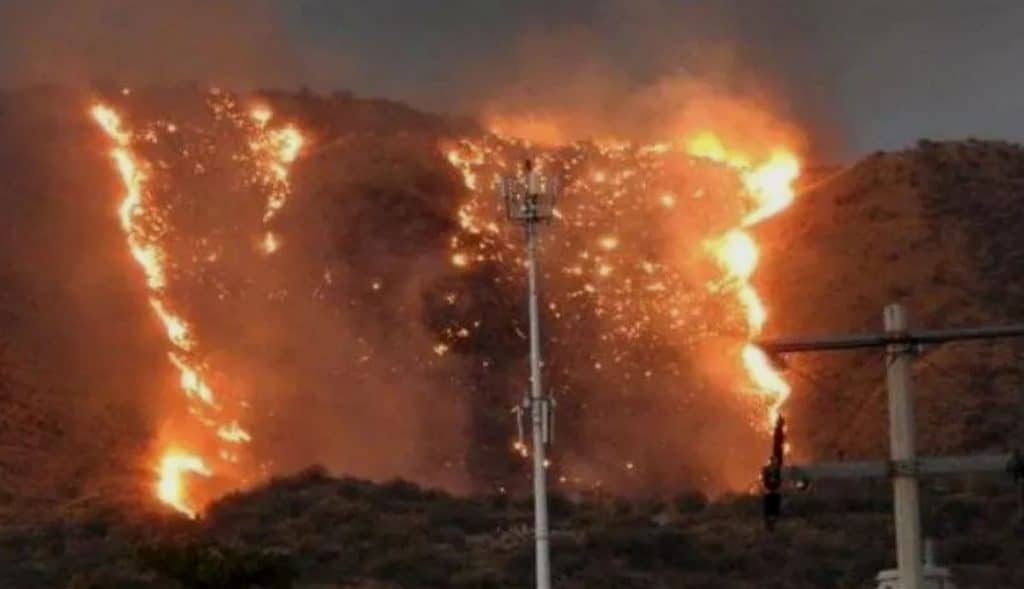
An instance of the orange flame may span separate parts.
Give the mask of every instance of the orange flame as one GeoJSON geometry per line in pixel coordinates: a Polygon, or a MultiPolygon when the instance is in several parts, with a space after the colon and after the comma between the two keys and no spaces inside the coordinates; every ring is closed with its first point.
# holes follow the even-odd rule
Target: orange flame
{"type": "Polygon", "coordinates": [[[731,276],[740,281],[746,281],[751,277],[757,266],[759,259],[759,252],[756,244],[751,236],[741,229],[733,229],[714,242],[713,247],[714,253],[725,269],[731,276]]]}
{"type": "MultiPolygon", "coordinates": [[[[170,310],[164,298],[164,290],[166,286],[165,255],[160,245],[146,230],[144,223],[152,212],[147,208],[144,198],[147,177],[132,149],[133,134],[126,129],[120,115],[110,107],[99,103],[91,109],[92,116],[114,143],[111,155],[115,162],[125,191],[119,210],[120,221],[130,252],[143,271],[150,294],[149,299],[150,306],[163,325],[169,342],[176,351],[170,353],[169,358],[179,371],[182,388],[190,399],[198,399],[208,406],[215,405],[213,393],[203,380],[197,367],[189,362],[187,355],[196,343],[185,320],[170,310]]],[[[186,499],[186,478],[190,473],[210,477],[213,473],[199,455],[176,448],[165,450],[158,466],[157,497],[175,509],[193,518],[197,511],[186,499]]]]}
{"type": "Polygon", "coordinates": [[[743,219],[744,226],[751,226],[778,213],[790,205],[796,196],[792,185],[800,173],[799,160],[791,153],[783,151],[775,151],[767,161],[744,174],[744,182],[748,193],[758,200],[756,208],[743,219]]]}
{"type": "Polygon", "coordinates": [[[193,454],[172,449],[168,449],[162,457],[158,470],[157,496],[160,500],[182,513],[192,518],[197,516],[196,508],[186,501],[186,490],[183,483],[188,474],[209,477],[214,474],[201,458],[193,454]]]}
{"type": "MultiPolygon", "coordinates": [[[[267,107],[262,105],[253,108],[250,112],[250,117],[256,128],[256,133],[249,146],[262,171],[259,180],[268,187],[268,197],[262,222],[268,225],[285,205],[291,193],[290,168],[298,157],[305,142],[304,137],[298,129],[291,125],[281,128],[267,128],[274,113],[267,107]]],[[[275,253],[280,248],[280,242],[276,235],[267,230],[261,243],[261,250],[268,255],[275,253]]]]}
{"type": "MultiPolygon", "coordinates": [[[[773,216],[790,205],[796,196],[793,185],[800,172],[800,162],[792,152],[776,149],[763,163],[755,164],[746,154],[728,149],[718,136],[707,130],[695,136],[688,144],[688,153],[713,160],[735,169],[740,173],[746,193],[751,201],[751,209],[743,218],[740,225],[709,244],[715,257],[726,272],[744,312],[749,340],[757,337],[762,331],[767,318],[767,310],[750,281],[759,263],[759,251],[755,240],[745,229],[773,216]]],[[[750,343],[746,343],[742,351],[741,356],[749,378],[759,392],[769,398],[768,427],[777,419],[782,406],[792,391],[762,350],[750,343]]]]}
{"type": "MultiPolygon", "coordinates": [[[[761,333],[768,318],[768,311],[751,281],[758,267],[761,252],[749,228],[787,208],[795,198],[793,185],[800,172],[800,162],[794,153],[784,148],[751,152],[763,154],[760,158],[727,145],[714,131],[704,131],[695,134],[687,140],[656,143],[636,147],[637,154],[660,155],[679,152],[720,163],[734,170],[739,177],[749,208],[736,220],[736,226],[708,242],[709,250],[726,275],[724,281],[714,285],[716,289],[724,288],[736,296],[744,318],[747,340],[753,340],[761,333]]],[[[478,141],[464,139],[446,147],[447,159],[461,174],[470,196],[459,208],[457,214],[462,233],[453,237],[450,244],[450,264],[461,269],[481,255],[467,253],[471,242],[484,249],[497,231],[493,224],[486,221],[491,210],[483,205],[487,201],[479,196],[488,189],[480,176],[485,162],[505,173],[509,168],[499,147],[508,140],[502,137],[502,129],[493,130],[498,136],[478,141]]],[[[773,421],[790,392],[788,385],[760,351],[748,343],[739,356],[753,389],[767,400],[769,418],[773,421]]],[[[616,234],[607,234],[596,239],[597,252],[580,251],[580,257],[592,266],[594,280],[582,286],[582,292],[593,294],[600,290],[600,281],[613,275],[617,268],[605,260],[622,247],[616,234]]],[[[613,199],[622,194],[621,185],[635,170],[591,170],[587,176],[576,180],[581,187],[601,185],[600,190],[610,191],[613,199]]],[[[607,141],[597,144],[603,155],[612,156],[619,151],[632,149],[631,143],[607,141]]],[[[656,196],[656,202],[669,210],[677,205],[678,195],[664,192],[656,196]]],[[[568,274],[579,276],[586,273],[578,263],[563,269],[568,274]]],[[[660,280],[647,285],[647,292],[660,291],[666,287],[660,280]]],[[[572,222],[578,227],[590,226],[592,220],[578,218],[572,222]]],[[[543,164],[545,156],[542,151],[537,155],[538,163],[543,164]]],[[[622,316],[621,309],[611,309],[618,316],[622,316]]]]}
{"type": "MultiPolygon", "coordinates": [[[[234,405],[226,406],[219,401],[205,374],[207,368],[196,354],[198,344],[191,325],[175,309],[168,297],[168,260],[162,241],[165,223],[160,211],[147,192],[148,166],[134,150],[136,134],[126,126],[120,114],[107,104],[96,104],[90,110],[91,115],[113,144],[111,152],[124,192],[118,210],[119,221],[132,257],[142,270],[148,291],[148,302],[163,328],[170,347],[168,359],[178,372],[180,389],[185,395],[188,412],[212,441],[222,445],[216,455],[223,461],[218,469],[199,452],[186,450],[179,433],[164,442],[157,464],[156,496],[160,501],[191,517],[198,515],[199,507],[188,487],[189,478],[218,476],[218,480],[230,482],[223,469],[237,478],[238,473],[227,466],[239,463],[239,454],[232,448],[251,442],[252,436],[228,412],[234,405]]],[[[246,116],[237,114],[233,97],[215,90],[211,94],[210,106],[217,117],[227,117],[248,136],[249,155],[257,170],[254,180],[268,194],[263,216],[264,234],[258,243],[264,253],[272,254],[281,247],[281,238],[271,230],[270,224],[286,203],[291,193],[290,168],[299,156],[304,143],[304,136],[293,126],[271,127],[272,110],[265,106],[255,106],[246,116]]],[[[155,142],[159,136],[152,130],[137,135],[139,140],[155,142]]],[[[177,125],[161,121],[156,125],[170,133],[177,133],[177,125]]],[[[202,448],[212,451],[204,441],[202,448]]]]}
{"type": "MultiPolygon", "coordinates": [[[[111,106],[96,104],[89,112],[114,145],[111,151],[124,191],[118,211],[120,222],[130,253],[145,275],[150,307],[162,325],[171,348],[167,356],[179,375],[179,385],[188,402],[188,411],[202,427],[209,428],[217,440],[233,446],[250,442],[252,437],[237,421],[228,417],[204,374],[204,365],[195,357],[196,339],[189,323],[174,310],[167,297],[167,268],[166,253],[152,226],[159,225],[161,213],[147,197],[147,176],[144,163],[133,150],[134,133],[126,127],[120,115],[111,106]]],[[[303,144],[302,136],[295,127],[267,128],[272,112],[261,106],[250,113],[252,123],[250,147],[260,171],[257,180],[268,188],[268,198],[263,223],[269,223],[285,203],[290,193],[289,167],[298,156],[303,144]]],[[[157,465],[156,495],[159,500],[191,518],[199,512],[188,488],[189,478],[197,476],[208,478],[214,476],[215,470],[206,459],[196,452],[185,450],[181,441],[172,441],[162,449],[157,465]]],[[[276,251],[280,244],[279,238],[268,229],[261,244],[267,254],[276,251]]],[[[238,462],[237,454],[226,446],[217,454],[226,462],[238,462]]],[[[153,142],[155,134],[147,133],[144,138],[153,142]]],[[[177,127],[167,124],[168,132],[175,132],[177,127]]]]}

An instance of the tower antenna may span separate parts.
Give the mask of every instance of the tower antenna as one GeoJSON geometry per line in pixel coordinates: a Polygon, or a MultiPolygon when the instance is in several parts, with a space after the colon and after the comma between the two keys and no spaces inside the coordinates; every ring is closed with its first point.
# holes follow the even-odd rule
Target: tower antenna
{"type": "Polygon", "coordinates": [[[538,262],[539,224],[550,221],[553,216],[559,185],[557,177],[542,175],[531,159],[525,159],[520,173],[503,178],[499,186],[508,220],[522,224],[525,230],[527,249],[529,334],[530,350],[530,388],[523,401],[523,411],[529,411],[532,429],[533,484],[535,517],[536,589],[551,589],[550,561],[545,446],[550,443],[553,400],[543,391],[541,369],[542,365],[540,344],[538,262]]]}

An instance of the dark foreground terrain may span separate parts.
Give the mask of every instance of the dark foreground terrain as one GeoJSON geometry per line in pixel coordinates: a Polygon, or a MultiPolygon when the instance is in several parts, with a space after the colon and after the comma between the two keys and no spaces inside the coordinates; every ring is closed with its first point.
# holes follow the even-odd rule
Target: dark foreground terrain
{"type": "MultiPolygon", "coordinates": [[[[29,526],[5,528],[0,536],[2,582],[4,587],[218,587],[487,588],[531,586],[533,565],[531,500],[504,496],[457,498],[401,481],[384,484],[332,478],[315,469],[218,502],[203,520],[194,522],[152,514],[145,516],[96,507],[29,526]]],[[[553,498],[553,568],[557,586],[571,588],[865,588],[878,570],[891,565],[891,514],[886,485],[879,483],[853,491],[822,487],[788,497],[787,515],[773,534],[763,530],[758,496],[726,497],[710,503],[700,493],[684,493],[673,499],[625,502],[609,498],[553,498]]],[[[939,558],[953,562],[962,588],[1020,587],[1024,580],[1024,569],[1020,565],[1023,527],[1016,520],[1016,503],[1007,486],[976,481],[950,485],[926,492],[926,531],[941,539],[939,558]]]]}

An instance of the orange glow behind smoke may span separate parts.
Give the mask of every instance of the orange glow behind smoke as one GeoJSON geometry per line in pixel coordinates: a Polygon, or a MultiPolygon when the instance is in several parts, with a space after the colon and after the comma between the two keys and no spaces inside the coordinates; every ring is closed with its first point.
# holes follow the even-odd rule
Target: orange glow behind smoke
{"type": "Polygon", "coordinates": [[[526,140],[540,146],[553,147],[568,143],[568,139],[563,129],[556,121],[549,117],[536,114],[530,114],[523,116],[509,116],[493,114],[488,117],[487,126],[495,135],[526,140]]]}
{"type": "MultiPolygon", "coordinates": [[[[776,148],[764,162],[756,163],[743,152],[729,150],[716,134],[706,131],[696,135],[688,144],[688,153],[713,160],[735,169],[741,175],[751,207],[738,226],[709,244],[711,250],[727,274],[744,311],[750,340],[761,334],[767,318],[767,311],[760,297],[750,281],[759,264],[759,251],[756,242],[746,229],[778,213],[790,205],[795,197],[793,184],[800,174],[799,160],[791,151],[776,148]]],[[[744,345],[741,356],[748,375],[758,392],[769,398],[768,428],[774,423],[791,391],[790,387],[777,371],[763,351],[749,342],[744,345]]]]}
{"type": "Polygon", "coordinates": [[[186,501],[187,491],[185,487],[185,480],[188,475],[196,475],[204,477],[212,476],[212,472],[199,456],[170,449],[163,454],[158,470],[157,495],[159,500],[190,517],[195,517],[197,513],[192,505],[186,501]]]}
{"type": "MultiPolygon", "coordinates": [[[[158,441],[155,494],[160,501],[190,517],[196,517],[209,497],[195,493],[188,483],[196,477],[210,479],[217,476],[219,485],[237,487],[244,478],[234,465],[239,461],[237,447],[250,442],[253,436],[239,424],[236,404],[223,404],[207,379],[208,368],[197,354],[198,343],[192,326],[177,311],[167,292],[168,278],[167,253],[161,240],[168,229],[161,210],[148,191],[147,164],[136,150],[136,142],[158,140],[155,134],[135,134],[126,125],[121,115],[108,105],[96,104],[89,113],[113,143],[111,156],[116,165],[124,192],[118,211],[120,224],[132,257],[140,267],[146,280],[148,303],[164,329],[169,346],[168,358],[179,374],[179,386],[185,396],[188,414],[194,423],[172,428],[173,433],[158,441]],[[204,455],[212,443],[220,447],[213,457],[204,455]]],[[[280,242],[267,226],[286,202],[290,192],[289,167],[297,158],[303,143],[302,135],[294,127],[272,128],[268,126],[272,113],[261,106],[251,112],[250,148],[260,172],[256,180],[267,189],[268,197],[263,221],[266,232],[260,245],[267,254],[280,248],[280,242]]],[[[177,127],[167,123],[168,132],[175,132],[177,127]]],[[[225,105],[213,103],[214,110],[225,105]]]]}
{"type": "MultiPolygon", "coordinates": [[[[297,128],[290,126],[277,129],[267,127],[273,115],[269,108],[261,105],[252,109],[249,115],[257,131],[250,141],[249,146],[261,169],[260,181],[268,187],[268,196],[263,221],[265,225],[271,222],[286,203],[291,191],[289,174],[291,166],[298,157],[304,143],[304,138],[297,128]]],[[[267,228],[259,246],[266,255],[276,254],[280,247],[280,238],[267,228]]]]}

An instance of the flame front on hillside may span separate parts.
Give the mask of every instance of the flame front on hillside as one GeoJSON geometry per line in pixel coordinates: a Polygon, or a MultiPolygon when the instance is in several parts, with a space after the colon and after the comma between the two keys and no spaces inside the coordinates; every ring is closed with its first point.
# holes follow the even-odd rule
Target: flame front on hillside
{"type": "MultiPolygon", "coordinates": [[[[446,280],[409,286],[423,289],[417,300],[429,302],[429,332],[421,353],[404,359],[472,391],[468,376],[492,390],[509,384],[502,355],[510,355],[519,324],[502,306],[521,287],[522,242],[501,219],[494,201],[493,180],[516,170],[529,154],[543,171],[561,175],[565,192],[554,213],[555,230],[544,234],[544,309],[554,320],[545,332],[551,346],[560,346],[545,368],[578,411],[561,435],[575,438],[571,462],[558,454],[552,464],[552,478],[577,487],[605,486],[627,494],[645,481],[669,490],[696,483],[708,489],[736,488],[749,480],[745,464],[723,474],[720,455],[664,459],[692,442],[675,420],[712,416],[715,440],[734,452],[762,434],[765,412],[772,419],[788,394],[788,385],[749,341],[761,332],[769,312],[751,282],[759,265],[759,247],[750,228],[789,205],[800,163],[788,150],[736,150],[708,131],[660,142],[588,141],[541,149],[523,140],[487,133],[446,146],[447,161],[460,172],[468,197],[451,204],[456,230],[448,235],[446,280]],[[623,404],[641,420],[606,430],[608,407],[623,404]],[[749,393],[726,398],[722,387],[749,393]],[[473,374],[459,369],[476,364],[473,374]]],[[[271,259],[283,247],[309,244],[278,225],[292,192],[290,174],[305,140],[296,128],[274,125],[269,107],[244,108],[230,95],[214,92],[207,97],[212,119],[141,122],[133,129],[126,114],[98,104],[91,113],[108,137],[123,191],[118,214],[131,258],[142,272],[150,311],[159,323],[183,401],[166,412],[155,443],[156,497],[180,511],[195,517],[209,501],[266,473],[264,418],[276,409],[248,384],[282,367],[259,359],[260,352],[277,353],[273,345],[233,350],[231,342],[249,343],[274,332],[283,324],[247,320],[273,308],[273,320],[289,321],[300,306],[282,303],[305,283],[280,269],[308,258],[320,276],[319,255],[297,247],[271,259]]],[[[360,212],[380,194],[402,194],[404,187],[342,194],[360,212]]],[[[447,192],[423,195],[434,203],[459,196],[433,179],[422,186],[441,186],[447,192]]],[[[326,285],[338,284],[337,265],[321,270],[326,285]]],[[[368,368],[370,354],[361,352],[352,374],[368,368]]],[[[357,301],[340,290],[337,297],[347,309],[357,301]]],[[[426,239],[416,254],[436,253],[426,239]]],[[[271,374],[271,379],[299,380],[300,375],[271,374]]],[[[364,239],[386,239],[381,227],[364,239]]],[[[381,291],[381,279],[372,279],[372,292],[381,291]]],[[[328,305],[317,312],[345,313],[328,305]]]]}
{"type": "MultiPolygon", "coordinates": [[[[687,147],[691,154],[723,163],[737,170],[741,177],[752,206],[739,225],[720,238],[710,242],[712,251],[734,283],[734,289],[745,312],[749,338],[753,339],[761,333],[767,318],[767,312],[761,298],[750,282],[759,262],[759,248],[747,229],[776,214],[790,205],[795,197],[793,185],[800,172],[799,160],[789,150],[777,149],[763,163],[754,163],[744,154],[728,150],[714,133],[705,132],[697,136],[687,147]]],[[[775,423],[782,406],[790,394],[790,387],[774,368],[769,359],[760,348],[749,342],[744,345],[742,352],[743,364],[758,390],[770,398],[767,427],[775,423]]]]}
{"type": "MultiPolygon", "coordinates": [[[[553,262],[562,266],[557,273],[571,279],[568,293],[547,291],[557,321],[580,320],[581,314],[572,310],[583,304],[596,305],[596,316],[611,324],[600,340],[616,342],[611,363],[618,364],[626,357],[625,346],[668,337],[678,346],[691,347],[698,340],[730,331],[702,312],[715,306],[688,286],[691,273],[672,263],[677,254],[658,252],[653,220],[668,215],[708,215],[710,210],[729,207],[702,202],[716,181],[695,167],[698,161],[710,161],[734,173],[743,203],[730,220],[721,216],[701,226],[690,218],[678,231],[695,231],[725,275],[709,280],[707,296],[734,295],[743,316],[743,345],[737,357],[751,384],[748,389],[765,398],[766,424],[772,423],[789,394],[789,387],[751,340],[762,332],[768,310],[751,282],[759,263],[759,247],[749,229],[787,207],[794,198],[793,183],[799,175],[799,160],[788,148],[776,147],[762,162],[727,146],[713,131],[699,131],[690,138],[637,146],[626,141],[577,142],[550,149],[498,134],[482,140],[464,140],[447,150],[447,159],[460,171],[471,197],[459,210],[460,233],[452,238],[452,263],[461,269],[476,263],[510,261],[521,264],[519,249],[503,235],[487,203],[497,177],[514,171],[523,154],[532,154],[541,166],[563,176],[566,193],[556,212],[556,223],[563,225],[552,234],[553,262]],[[666,171],[676,165],[689,169],[688,176],[700,178],[698,187],[673,185],[666,171]],[[721,233],[713,237],[716,226],[724,226],[721,233]]],[[[597,359],[592,368],[606,372],[610,364],[597,359]]],[[[451,334],[466,326],[451,326],[451,334]]]]}
{"type": "MultiPolygon", "coordinates": [[[[160,501],[191,517],[195,517],[210,498],[208,494],[194,492],[189,483],[194,478],[218,478],[218,489],[231,489],[243,483],[246,475],[239,468],[239,449],[253,438],[239,423],[244,403],[223,401],[209,381],[210,369],[200,354],[195,329],[176,308],[168,289],[174,266],[164,242],[173,229],[159,203],[155,201],[148,184],[150,178],[149,165],[137,150],[139,142],[158,143],[156,132],[135,133],[129,128],[122,115],[108,104],[96,104],[89,110],[92,116],[114,145],[110,154],[116,165],[124,192],[118,209],[120,224],[130,252],[145,276],[149,306],[163,327],[169,346],[168,359],[178,372],[180,389],[184,393],[191,424],[168,427],[167,439],[158,440],[155,494],[160,501]]],[[[270,110],[262,107],[252,110],[249,145],[260,173],[256,180],[266,186],[268,197],[263,222],[267,226],[284,204],[290,191],[288,170],[302,146],[302,136],[295,127],[269,128],[270,110]]],[[[263,242],[266,253],[273,253],[279,245],[276,236],[266,227],[263,242]]],[[[227,111],[233,103],[214,92],[211,104],[214,110],[227,111]]],[[[161,127],[168,133],[178,132],[175,125],[165,124],[161,127]]]]}

